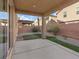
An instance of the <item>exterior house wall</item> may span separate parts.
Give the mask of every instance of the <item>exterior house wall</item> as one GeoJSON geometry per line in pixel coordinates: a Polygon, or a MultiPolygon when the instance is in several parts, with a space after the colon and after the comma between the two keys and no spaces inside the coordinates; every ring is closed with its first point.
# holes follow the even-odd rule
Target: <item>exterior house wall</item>
{"type": "Polygon", "coordinates": [[[57,20],[59,20],[64,22],[67,22],[67,21],[73,21],[73,22],[70,23],[70,24],[67,24],[67,23],[60,23],[59,26],[60,27],[60,32],[59,33],[60,35],[65,35],[65,36],[68,36],[73,38],[76,38],[79,39],[79,21],[78,20],[79,20],[79,14],[77,14],[77,7],[79,7],[79,2],[76,3],[69,6],[61,10],[60,12],[58,12],[58,14],[57,14],[57,20]],[[64,17],[64,12],[66,12],[67,17],[64,17]],[[74,21],[76,21],[76,23],[74,23],[74,21]],[[76,20],[77,20],[77,21],[76,20]]]}
{"type": "Polygon", "coordinates": [[[36,19],[33,24],[34,26],[38,26],[38,20],[36,19]]]}
{"type": "MultiPolygon", "coordinates": [[[[57,17],[55,16],[49,16],[46,20],[46,25],[49,21],[53,20],[57,22],[57,17]]],[[[42,26],[42,19],[43,18],[39,17],[39,26],[42,26]]],[[[38,19],[36,19],[33,24],[36,26],[38,26],[38,19]]]]}
{"type": "MultiPolygon", "coordinates": [[[[48,16],[46,20],[46,27],[48,30],[51,26],[52,28],[53,23],[53,19],[56,23],[57,21],[57,17],[55,16],[48,16]]],[[[38,20],[37,18],[33,24],[34,26],[38,27],[38,25],[40,29],[42,32],[42,19],[43,18],[39,17],[39,26],[38,24],[38,20]]]]}
{"type": "Polygon", "coordinates": [[[55,16],[49,16],[49,19],[47,19],[46,24],[47,30],[48,30],[54,26],[55,25],[57,25],[57,17],[55,16]]]}
{"type": "Polygon", "coordinates": [[[36,26],[38,26],[38,21],[39,23],[39,26],[42,26],[42,18],[40,17],[34,21],[33,25],[36,26]],[[39,21],[38,20],[39,18],[39,21]]]}
{"type": "Polygon", "coordinates": [[[79,14],[76,14],[77,8],[78,6],[79,8],[79,2],[76,3],[71,5],[61,10],[57,15],[57,19],[63,21],[70,21],[75,20],[79,20],[79,14]],[[66,12],[67,12],[67,17],[63,17],[63,13],[66,12]]]}

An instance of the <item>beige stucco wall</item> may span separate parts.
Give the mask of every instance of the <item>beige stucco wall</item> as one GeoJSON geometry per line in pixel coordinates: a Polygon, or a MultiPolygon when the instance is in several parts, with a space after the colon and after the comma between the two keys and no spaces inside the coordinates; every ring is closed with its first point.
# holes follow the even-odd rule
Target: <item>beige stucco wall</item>
{"type": "Polygon", "coordinates": [[[38,26],[38,20],[36,19],[33,24],[34,26],[38,26]]]}
{"type": "Polygon", "coordinates": [[[37,18],[36,20],[35,20],[33,24],[34,26],[38,26],[38,21],[39,23],[39,26],[42,26],[42,17],[39,17],[39,22],[37,18]]]}
{"type": "MultiPolygon", "coordinates": [[[[46,25],[49,21],[53,20],[57,22],[57,17],[55,16],[48,16],[48,18],[46,20],[46,25]]],[[[42,19],[43,18],[39,17],[39,26],[42,26],[42,19]]],[[[33,24],[36,26],[38,26],[38,19],[36,19],[33,24]]]]}
{"type": "Polygon", "coordinates": [[[79,15],[76,14],[77,8],[78,6],[79,8],[79,2],[76,3],[71,5],[61,10],[57,15],[57,19],[63,21],[68,21],[75,20],[79,20],[79,15]],[[67,14],[67,17],[63,17],[63,14],[66,10],[67,14]]]}

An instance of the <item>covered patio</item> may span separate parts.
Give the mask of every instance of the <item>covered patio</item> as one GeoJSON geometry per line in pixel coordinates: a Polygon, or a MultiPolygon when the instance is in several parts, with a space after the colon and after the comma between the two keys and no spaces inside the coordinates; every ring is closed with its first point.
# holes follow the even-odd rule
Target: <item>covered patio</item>
{"type": "Polygon", "coordinates": [[[79,2],[79,0],[9,0],[9,7],[10,15],[10,19],[9,23],[10,21],[10,27],[9,25],[10,29],[10,34],[9,32],[10,36],[10,41],[11,39],[10,43],[12,44],[10,44],[11,50],[11,54],[10,52],[7,58],[7,59],[11,59],[13,56],[13,59],[79,59],[79,54],[73,51],[63,47],[53,42],[53,43],[47,40],[46,39],[46,22],[47,16],[48,16],[52,13],[58,11],[56,12],[62,11],[60,10],[74,3],[79,2]],[[42,39],[30,40],[24,41],[20,41],[16,42],[16,37],[18,36],[17,33],[18,32],[17,28],[16,24],[17,26],[17,20],[16,13],[21,14],[27,14],[31,15],[38,16],[42,17],[42,39]]]}
{"type": "MultiPolygon", "coordinates": [[[[10,5],[9,10],[10,11],[10,19],[12,19],[12,20],[10,20],[10,23],[11,23],[10,25],[13,26],[14,28],[13,28],[14,30],[11,31],[16,31],[15,28],[17,28],[16,24],[17,24],[17,17],[16,17],[16,14],[29,14],[29,15],[33,15],[33,16],[40,16],[42,18],[42,38],[45,38],[45,33],[46,33],[46,20],[48,15],[49,16],[52,13],[61,11],[61,9],[65,8],[64,8],[73,4],[77,2],[79,2],[78,0],[67,0],[65,1],[65,0],[11,0],[11,1],[9,1],[9,5],[10,5]],[[12,25],[12,23],[14,24],[12,25]],[[71,1],[73,1],[71,2],[71,1]],[[15,19],[15,20],[14,20],[15,19]]],[[[14,37],[17,37],[14,35],[14,37]]],[[[16,33],[15,34],[16,34],[16,33]]],[[[14,39],[13,39],[14,40],[14,39]]],[[[16,40],[16,39],[15,40],[16,40]]]]}

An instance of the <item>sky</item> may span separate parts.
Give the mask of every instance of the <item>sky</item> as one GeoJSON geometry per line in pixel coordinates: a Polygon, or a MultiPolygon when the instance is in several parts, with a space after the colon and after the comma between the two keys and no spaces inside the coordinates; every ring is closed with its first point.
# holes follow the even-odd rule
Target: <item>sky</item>
{"type": "MultiPolygon", "coordinates": [[[[26,20],[33,21],[37,19],[39,17],[37,16],[28,15],[22,14],[17,14],[17,15],[20,19],[21,20],[26,20]]],[[[0,12],[0,19],[8,19],[8,14],[5,12],[0,12]]],[[[50,14],[56,16],[56,13],[52,13],[54,14],[50,14]]]]}
{"type": "Polygon", "coordinates": [[[5,12],[0,12],[0,19],[8,19],[8,14],[5,12]]]}
{"type": "Polygon", "coordinates": [[[37,19],[38,17],[39,16],[34,16],[28,15],[18,14],[18,18],[19,16],[21,20],[28,20],[33,21],[37,19]]]}

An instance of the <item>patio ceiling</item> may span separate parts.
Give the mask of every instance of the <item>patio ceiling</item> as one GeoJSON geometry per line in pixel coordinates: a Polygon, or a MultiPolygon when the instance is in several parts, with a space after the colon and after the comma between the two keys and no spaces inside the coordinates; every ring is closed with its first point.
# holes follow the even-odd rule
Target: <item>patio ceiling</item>
{"type": "Polygon", "coordinates": [[[36,15],[41,15],[50,14],[53,10],[57,11],[56,10],[62,9],[61,8],[69,5],[74,2],[74,3],[78,1],[79,1],[79,0],[14,0],[14,4],[16,9],[16,12],[21,13],[25,13],[29,14],[33,15],[31,14],[36,15]]]}

